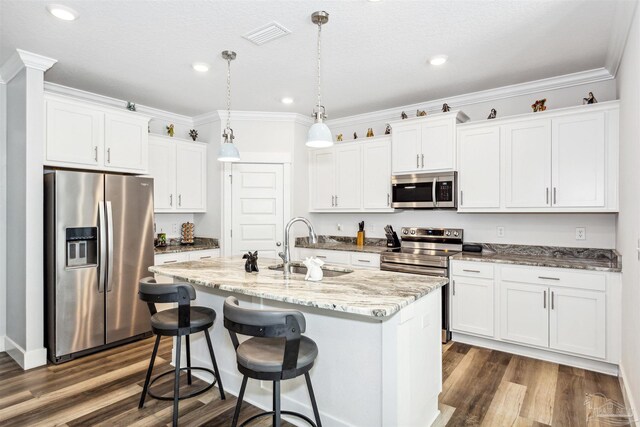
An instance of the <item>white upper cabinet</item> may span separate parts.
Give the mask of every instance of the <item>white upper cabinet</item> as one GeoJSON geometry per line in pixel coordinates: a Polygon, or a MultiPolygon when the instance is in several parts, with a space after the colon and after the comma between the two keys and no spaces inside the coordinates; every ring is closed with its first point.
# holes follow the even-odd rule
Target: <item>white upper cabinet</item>
{"type": "Polygon", "coordinates": [[[188,141],[151,134],[149,144],[149,175],[154,178],[154,212],[206,212],[206,187],[207,175],[206,170],[207,160],[207,146],[202,143],[188,141]]]}
{"type": "Polygon", "coordinates": [[[387,135],[358,141],[339,143],[330,148],[309,150],[309,204],[311,212],[360,212],[364,211],[385,212],[394,211],[390,207],[390,192],[391,178],[390,139],[387,135]]]}
{"type": "Polygon", "coordinates": [[[148,127],[149,117],[136,113],[81,101],[63,96],[45,93],[45,165],[52,166],[133,173],[147,173],[148,137],[148,127]]]}
{"type": "Polygon", "coordinates": [[[484,126],[478,128],[474,127],[464,128],[458,133],[459,195],[459,209],[470,208],[491,209],[500,207],[500,133],[499,126],[484,126]]]}
{"type": "Polygon", "coordinates": [[[392,174],[423,172],[454,171],[456,167],[456,125],[469,119],[462,111],[452,111],[447,113],[392,122],[392,174]]]}
{"type": "Polygon", "coordinates": [[[501,131],[504,133],[505,201],[505,207],[529,208],[549,206],[549,201],[551,182],[551,120],[533,120],[520,123],[515,123],[503,126],[501,131]]]}
{"type": "Polygon", "coordinates": [[[479,123],[461,125],[458,129],[460,212],[618,212],[619,101],[601,103],[530,114],[479,123]],[[471,138],[484,128],[487,133],[500,128],[500,180],[495,180],[496,164],[479,152],[473,153],[471,138]],[[500,193],[500,202],[496,205],[495,190],[500,193]],[[489,193],[492,197],[489,202],[483,203],[489,193]],[[493,186],[493,194],[485,185],[493,186]],[[482,171],[492,177],[482,177],[482,171]]]}

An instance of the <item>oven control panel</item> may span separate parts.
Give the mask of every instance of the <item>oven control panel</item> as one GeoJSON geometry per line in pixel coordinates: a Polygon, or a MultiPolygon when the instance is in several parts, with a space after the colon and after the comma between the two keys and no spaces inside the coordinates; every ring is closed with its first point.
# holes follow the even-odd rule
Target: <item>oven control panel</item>
{"type": "Polygon", "coordinates": [[[402,227],[401,232],[403,238],[413,238],[427,241],[430,240],[440,240],[444,239],[459,240],[463,240],[463,229],[435,228],[409,227],[402,227]]]}

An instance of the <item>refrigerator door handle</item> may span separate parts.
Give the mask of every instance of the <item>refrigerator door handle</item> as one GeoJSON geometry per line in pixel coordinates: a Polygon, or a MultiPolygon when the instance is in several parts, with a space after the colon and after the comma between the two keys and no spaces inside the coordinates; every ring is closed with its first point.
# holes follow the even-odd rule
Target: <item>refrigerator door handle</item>
{"type": "Polygon", "coordinates": [[[113,221],[112,206],[110,201],[106,201],[106,208],[108,225],[107,228],[107,248],[108,256],[107,263],[108,261],[107,272],[107,292],[112,291],[113,271],[113,221]]]}
{"type": "Polygon", "coordinates": [[[105,279],[107,264],[106,260],[107,252],[106,232],[105,209],[104,202],[99,202],[99,207],[98,211],[99,215],[99,254],[100,258],[99,263],[99,268],[98,272],[99,276],[98,283],[98,289],[99,293],[103,293],[105,288],[105,279]]]}

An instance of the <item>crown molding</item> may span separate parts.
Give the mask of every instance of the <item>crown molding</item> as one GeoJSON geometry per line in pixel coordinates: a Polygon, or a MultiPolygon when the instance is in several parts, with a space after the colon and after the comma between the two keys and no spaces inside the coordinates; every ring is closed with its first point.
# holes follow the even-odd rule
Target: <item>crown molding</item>
{"type": "Polygon", "coordinates": [[[331,120],[327,120],[327,126],[332,127],[339,127],[345,125],[376,122],[385,122],[397,120],[400,116],[401,111],[411,111],[419,109],[428,111],[439,110],[444,102],[458,109],[470,105],[547,91],[614,79],[613,75],[604,67],[595,69],[512,85],[444,98],[361,114],[331,120]]]}
{"type": "MultiPolygon", "coordinates": [[[[101,105],[119,108],[125,108],[127,101],[93,93],[78,89],[65,86],[50,82],[44,82],[44,90],[49,93],[54,94],[71,97],[85,101],[92,102],[101,105]]],[[[154,119],[166,121],[173,123],[180,123],[192,128],[193,124],[193,120],[191,117],[170,112],[142,105],[136,104],[136,111],[141,114],[150,116],[154,119]]]]}
{"type": "Polygon", "coordinates": [[[0,68],[0,83],[6,84],[16,76],[21,69],[25,68],[30,68],[44,72],[53,66],[58,60],[41,55],[33,53],[21,49],[17,49],[6,62],[0,68]]]}
{"type": "MultiPolygon", "coordinates": [[[[235,111],[231,110],[231,121],[251,121],[284,122],[297,123],[306,125],[310,125],[314,122],[311,118],[297,113],[292,113],[256,111],[235,111]]],[[[227,117],[227,110],[217,110],[217,111],[201,115],[194,118],[194,123],[203,123],[203,122],[220,120],[221,121],[226,121],[227,117]]]]}
{"type": "Polygon", "coordinates": [[[635,15],[636,9],[638,7],[637,2],[618,2],[616,5],[616,14],[614,20],[618,24],[613,27],[613,32],[609,41],[609,45],[605,62],[605,68],[609,71],[612,76],[616,76],[622,60],[629,36],[635,15]]]}
{"type": "Polygon", "coordinates": [[[196,116],[192,118],[194,127],[195,126],[201,126],[202,124],[221,121],[221,118],[218,111],[214,111],[206,113],[196,116]]]}

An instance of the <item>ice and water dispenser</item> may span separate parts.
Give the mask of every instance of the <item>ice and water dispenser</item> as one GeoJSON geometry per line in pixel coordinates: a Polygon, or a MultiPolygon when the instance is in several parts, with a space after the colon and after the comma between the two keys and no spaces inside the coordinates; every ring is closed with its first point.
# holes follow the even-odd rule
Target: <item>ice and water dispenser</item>
{"type": "Polygon", "coordinates": [[[98,239],[97,237],[98,231],[97,227],[75,227],[71,228],[66,228],[66,266],[70,268],[92,267],[98,265],[98,239]]]}

